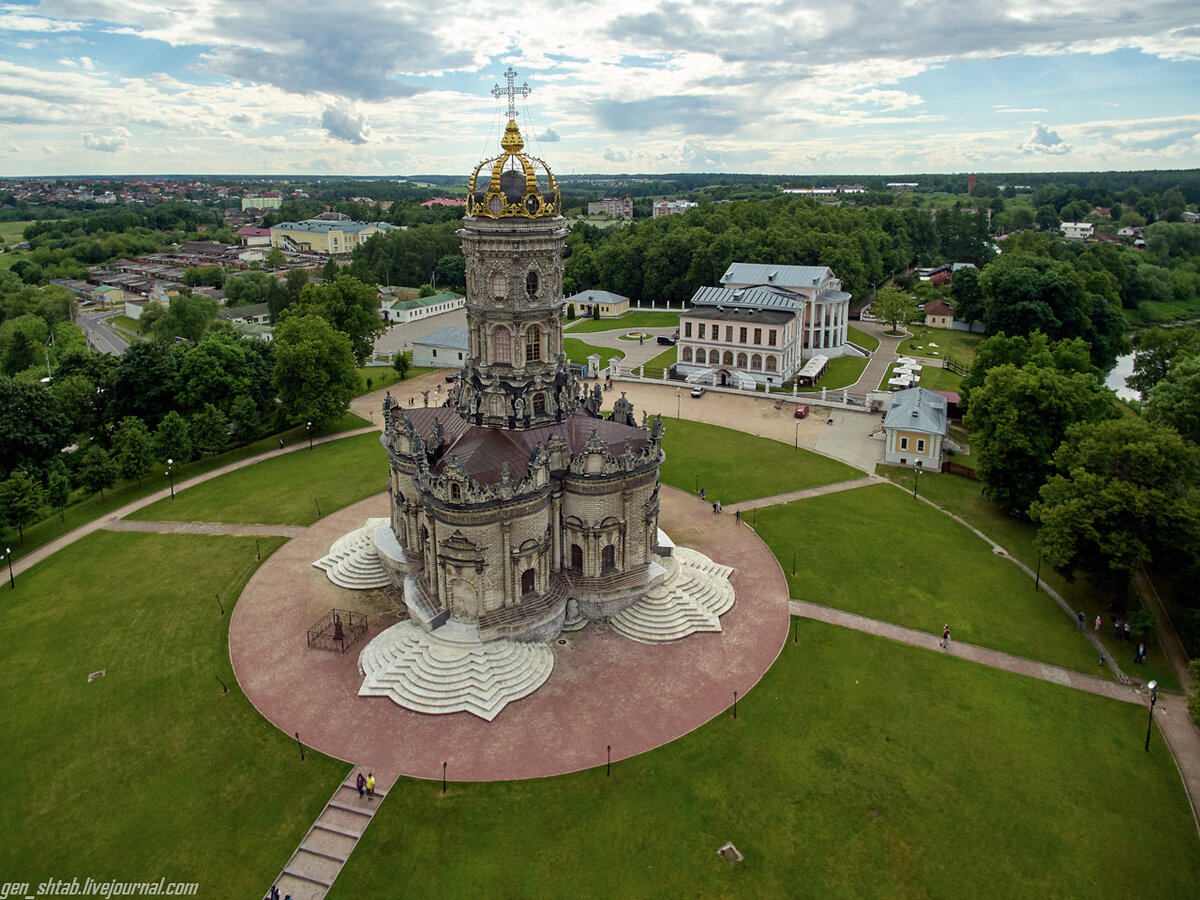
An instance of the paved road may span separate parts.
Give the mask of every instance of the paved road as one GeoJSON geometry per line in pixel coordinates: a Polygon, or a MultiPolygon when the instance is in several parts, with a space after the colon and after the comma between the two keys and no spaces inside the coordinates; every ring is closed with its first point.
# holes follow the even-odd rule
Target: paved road
{"type": "Polygon", "coordinates": [[[111,311],[93,310],[82,310],[77,313],[76,324],[83,330],[90,345],[97,351],[111,355],[120,356],[129,345],[129,341],[112,329],[104,322],[105,318],[116,314],[111,311]]]}

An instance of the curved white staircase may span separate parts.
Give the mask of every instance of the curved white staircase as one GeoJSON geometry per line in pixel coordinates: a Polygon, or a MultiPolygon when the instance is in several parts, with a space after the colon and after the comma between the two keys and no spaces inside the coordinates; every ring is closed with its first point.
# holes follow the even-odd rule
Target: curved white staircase
{"type": "Polygon", "coordinates": [[[732,568],[715,563],[697,551],[677,546],[673,550],[674,560],[677,564],[674,579],[650,590],[645,597],[610,619],[610,623],[616,631],[633,640],[643,643],[662,643],[676,641],[698,632],[721,632],[720,617],[733,606],[735,599],[733,588],[729,581],[732,568]]]}
{"type": "Polygon", "coordinates": [[[388,518],[372,518],[362,527],[343,536],[333,543],[327,556],[314,562],[313,566],[324,571],[331,582],[343,588],[359,590],[385,587],[392,583],[388,572],[377,555],[374,540],[375,528],[389,523],[388,518]]]}

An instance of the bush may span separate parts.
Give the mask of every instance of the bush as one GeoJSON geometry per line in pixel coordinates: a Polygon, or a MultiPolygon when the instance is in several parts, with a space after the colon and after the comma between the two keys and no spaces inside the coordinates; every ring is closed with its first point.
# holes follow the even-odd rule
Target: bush
{"type": "Polygon", "coordinates": [[[1132,637],[1139,641],[1150,641],[1155,635],[1155,623],[1153,615],[1145,609],[1140,609],[1130,615],[1129,623],[1132,637]]]}

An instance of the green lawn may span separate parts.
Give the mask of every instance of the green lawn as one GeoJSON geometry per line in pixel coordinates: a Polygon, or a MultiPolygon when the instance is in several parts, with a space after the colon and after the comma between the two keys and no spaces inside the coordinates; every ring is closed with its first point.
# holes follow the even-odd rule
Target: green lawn
{"type": "Polygon", "coordinates": [[[1034,590],[1034,584],[1014,564],[994,554],[986,543],[961,525],[890,485],[878,485],[757,510],[757,530],[785,568],[791,596],[935,634],[948,622],[956,639],[1082,671],[1099,673],[1098,658],[1049,596],[1034,590]],[[793,553],[798,556],[796,575],[791,575],[793,553]]]}
{"type": "Polygon", "coordinates": [[[678,355],[678,349],[674,346],[666,348],[660,353],[645,363],[645,371],[649,377],[659,377],[663,371],[676,363],[678,355]]]}
{"type": "Polygon", "coordinates": [[[1144,753],[1146,710],[820,623],[800,620],[797,645],[790,642],[762,681],[738,705],[738,720],[725,713],[691,734],[643,756],[567,776],[520,782],[452,784],[443,799],[438,782],[402,780],[395,785],[331,892],[331,899],[392,896],[401,884],[406,896],[538,898],[813,897],[1032,897],[1105,896],[1190,897],[1200,892],[1200,841],[1172,759],[1158,734],[1144,753]],[[734,842],[746,861],[732,868],[714,852],[727,841],[734,842]]]}
{"type": "Polygon", "coordinates": [[[24,229],[29,226],[33,222],[17,221],[8,221],[4,222],[0,222],[0,245],[5,245],[22,241],[24,229]]]}
{"type": "Polygon", "coordinates": [[[587,366],[587,356],[595,353],[600,355],[600,369],[606,368],[612,359],[623,359],[624,355],[620,350],[592,345],[580,339],[565,337],[564,342],[564,350],[572,364],[587,366]]]}
{"type": "MultiPolygon", "coordinates": [[[[228,617],[244,584],[257,567],[254,538],[96,532],[18,577],[16,590],[7,594],[0,638],[5,646],[0,685],[5,700],[0,712],[0,797],[7,812],[0,820],[0,867],[5,881],[55,878],[198,881],[200,897],[261,897],[345,773],[346,765],[312,753],[301,763],[294,739],[263,720],[241,692],[232,674],[227,647],[228,617]],[[104,669],[108,674],[89,685],[87,674],[104,669]],[[221,617],[215,598],[219,594],[227,612],[221,617]],[[223,695],[218,676],[230,689],[223,695]]],[[[261,538],[264,559],[283,541],[261,538]]]]}
{"type": "MultiPolygon", "coordinates": [[[[920,386],[930,390],[959,391],[962,381],[962,377],[948,370],[930,365],[924,365],[920,373],[921,378],[920,386]]],[[[879,386],[879,390],[889,390],[888,382],[900,364],[894,362],[883,377],[879,386]]]]}
{"type": "Polygon", "coordinates": [[[385,490],[387,482],[387,458],[380,444],[380,434],[372,432],[280,456],[175,493],[175,500],[165,499],[137,512],[137,519],[153,521],[197,521],[206,522],[311,525],[317,518],[317,503],[323,515],[385,490]]]}
{"type": "MultiPolygon", "coordinates": [[[[862,375],[869,361],[867,358],[854,356],[833,357],[821,378],[817,380],[813,388],[804,388],[804,390],[819,390],[824,387],[830,390],[846,388],[856,383],[862,375]]],[[[874,385],[867,388],[873,389],[874,385]]]]}
{"type": "Polygon", "coordinates": [[[899,348],[899,354],[921,357],[952,358],[969,368],[974,362],[976,345],[984,339],[985,335],[947,329],[938,329],[912,324],[909,328],[912,337],[901,342],[899,348]]]}
{"type": "Polygon", "coordinates": [[[862,477],[862,472],[838,461],[777,441],[753,436],[732,429],[684,420],[664,418],[666,460],[661,469],[660,481],[680,489],[694,492],[705,487],[709,498],[726,504],[862,477]]]}
{"type": "MultiPolygon", "coordinates": [[[[1039,566],[1039,556],[1034,544],[1036,528],[1030,521],[1006,515],[982,496],[980,484],[957,476],[924,472],[920,477],[919,491],[922,495],[988,535],[1014,557],[1036,572],[1040,570],[1041,580],[1055,589],[1073,609],[1084,611],[1086,621],[1091,624],[1098,614],[1104,619],[1100,637],[1118,665],[1125,671],[1147,680],[1155,679],[1167,690],[1179,690],[1178,680],[1155,639],[1147,642],[1148,654],[1146,664],[1134,665],[1136,643],[1113,639],[1108,601],[1081,575],[1071,582],[1048,566],[1039,566]]],[[[880,465],[875,472],[909,489],[913,478],[911,469],[880,465]]],[[[1054,629],[1071,628],[1065,613],[1055,605],[1057,617],[1054,629]]]]}
{"type": "MultiPolygon", "coordinates": [[[[13,558],[17,559],[76,528],[124,505],[168,486],[169,482],[165,473],[165,464],[158,463],[140,480],[121,481],[102,495],[76,492],[77,500],[67,507],[64,519],[56,512],[35,525],[24,528],[24,541],[18,541],[15,531],[10,531],[6,538],[13,550],[13,558]]],[[[237,461],[276,449],[280,438],[289,446],[306,441],[307,430],[301,425],[267,437],[248,445],[174,467],[176,483],[237,461]]],[[[367,426],[368,422],[348,412],[327,430],[313,432],[314,436],[351,430],[367,426]]]]}
{"type": "Polygon", "coordinates": [[[880,340],[876,337],[852,326],[847,326],[848,339],[869,352],[874,352],[880,347],[880,340]]]}
{"type": "Polygon", "coordinates": [[[358,385],[357,396],[397,384],[415,378],[435,370],[427,367],[411,367],[405,379],[401,379],[395,369],[389,366],[357,367],[358,385]],[[367,384],[367,379],[371,379],[371,385],[367,384]]]}
{"type": "Polygon", "coordinates": [[[678,327],[680,312],[644,311],[642,312],[629,312],[619,317],[596,320],[592,319],[579,319],[572,323],[566,323],[566,327],[570,333],[589,333],[618,330],[626,331],[638,328],[665,327],[678,327]]]}

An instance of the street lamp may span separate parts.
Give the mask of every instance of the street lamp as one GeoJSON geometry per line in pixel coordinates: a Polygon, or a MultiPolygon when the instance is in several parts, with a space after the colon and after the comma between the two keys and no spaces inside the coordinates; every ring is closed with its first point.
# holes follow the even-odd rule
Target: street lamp
{"type": "Polygon", "coordinates": [[[170,478],[171,492],[171,499],[173,500],[175,496],[174,492],[173,477],[173,459],[168,457],[168,468],[165,474],[170,478]]]}
{"type": "Polygon", "coordinates": [[[676,392],[677,400],[677,420],[681,419],[681,389],[677,388],[676,392]]]}
{"type": "Polygon", "coordinates": [[[923,468],[923,462],[919,460],[915,462],[914,469],[914,479],[913,496],[914,500],[917,499],[917,488],[918,478],[923,468]]]}
{"type": "Polygon", "coordinates": [[[1148,685],[1150,692],[1150,702],[1149,717],[1145,745],[1145,752],[1149,750],[1150,735],[1153,718],[1153,712],[1157,697],[1157,681],[1150,681],[1148,685]]]}
{"type": "Polygon", "coordinates": [[[312,437],[311,433],[312,421],[306,422],[306,427],[308,435],[308,439],[310,450],[310,452],[313,448],[312,437]]]}
{"type": "Polygon", "coordinates": [[[10,587],[15,590],[15,578],[13,572],[11,553],[12,553],[11,548],[6,547],[5,556],[7,560],[10,577],[10,587]]]}
{"type": "Polygon", "coordinates": [[[799,420],[796,420],[795,425],[795,441],[794,445],[797,450],[798,448],[798,439],[800,423],[799,420]]]}

